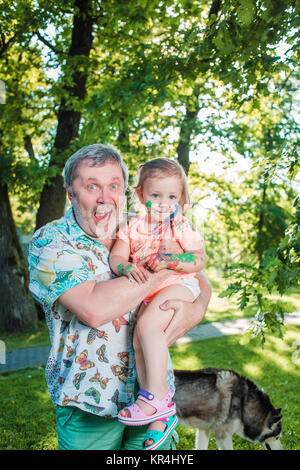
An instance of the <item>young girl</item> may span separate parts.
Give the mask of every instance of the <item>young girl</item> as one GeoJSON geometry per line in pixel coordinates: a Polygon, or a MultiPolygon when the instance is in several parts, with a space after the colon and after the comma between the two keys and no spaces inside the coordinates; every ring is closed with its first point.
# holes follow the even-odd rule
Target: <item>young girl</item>
{"type": "Polygon", "coordinates": [[[110,266],[114,273],[126,276],[132,282],[147,282],[149,271],[156,272],[162,269],[170,269],[170,277],[144,300],[138,312],[133,341],[137,374],[141,388],[136,402],[119,413],[118,420],[127,425],[142,425],[151,423],[143,444],[144,449],[151,450],[160,448],[178,423],[175,405],[171,400],[173,394],[168,389],[167,376],[168,348],[165,335],[165,331],[173,316],[173,310],[163,311],[158,307],[168,299],[180,299],[191,302],[201,293],[195,273],[204,268],[206,257],[201,236],[195,231],[189,222],[182,214],[184,205],[189,203],[189,197],[186,177],[183,169],[174,159],[158,158],[139,166],[138,181],[135,191],[140,201],[146,209],[146,215],[133,217],[124,229],[120,229],[110,255],[110,266]]]}

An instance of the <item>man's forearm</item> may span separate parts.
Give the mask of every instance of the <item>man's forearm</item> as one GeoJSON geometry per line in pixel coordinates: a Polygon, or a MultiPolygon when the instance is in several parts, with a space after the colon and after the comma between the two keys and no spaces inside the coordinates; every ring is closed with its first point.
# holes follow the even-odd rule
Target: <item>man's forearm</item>
{"type": "Polygon", "coordinates": [[[72,288],[60,296],[59,301],[83,322],[92,327],[96,328],[111,321],[133,309],[168,277],[170,276],[170,271],[164,270],[158,273],[151,274],[148,281],[142,284],[132,283],[124,276],[102,282],[88,281],[72,288]]]}

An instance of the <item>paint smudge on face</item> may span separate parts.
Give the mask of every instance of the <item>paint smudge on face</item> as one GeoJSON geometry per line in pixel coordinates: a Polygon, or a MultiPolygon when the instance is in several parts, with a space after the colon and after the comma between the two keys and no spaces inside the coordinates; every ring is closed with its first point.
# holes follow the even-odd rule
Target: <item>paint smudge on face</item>
{"type": "Polygon", "coordinates": [[[149,215],[151,211],[152,210],[150,210],[152,206],[152,202],[150,200],[146,202],[147,212],[149,215]]]}

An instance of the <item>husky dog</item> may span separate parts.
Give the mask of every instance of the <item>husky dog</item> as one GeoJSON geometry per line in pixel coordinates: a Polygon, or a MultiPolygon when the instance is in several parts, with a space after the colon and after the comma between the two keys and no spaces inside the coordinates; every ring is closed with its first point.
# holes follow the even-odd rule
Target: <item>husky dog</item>
{"type": "Polygon", "coordinates": [[[230,370],[212,368],[192,371],[175,370],[175,379],[176,391],[173,399],[176,404],[177,414],[182,424],[192,427],[197,428],[196,437],[196,450],[207,450],[210,432],[214,434],[219,450],[232,450],[232,434],[236,434],[255,443],[260,443],[266,450],[283,450],[280,442],[281,424],[280,408],[275,409],[271,403],[268,395],[261,390],[251,381],[230,370]]]}

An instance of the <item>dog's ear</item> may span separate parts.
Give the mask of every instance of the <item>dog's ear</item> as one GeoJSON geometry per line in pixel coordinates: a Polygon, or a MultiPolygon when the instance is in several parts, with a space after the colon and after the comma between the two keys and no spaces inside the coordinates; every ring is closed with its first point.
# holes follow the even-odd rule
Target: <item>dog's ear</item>
{"type": "Polygon", "coordinates": [[[280,415],[278,416],[273,417],[273,424],[281,420],[282,416],[280,415]]]}
{"type": "Polygon", "coordinates": [[[280,421],[282,417],[280,414],[281,410],[281,408],[279,408],[274,410],[274,415],[270,418],[269,423],[270,428],[273,424],[274,424],[280,421]]]}

